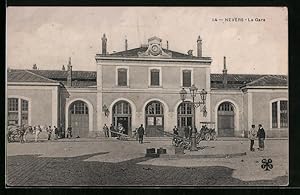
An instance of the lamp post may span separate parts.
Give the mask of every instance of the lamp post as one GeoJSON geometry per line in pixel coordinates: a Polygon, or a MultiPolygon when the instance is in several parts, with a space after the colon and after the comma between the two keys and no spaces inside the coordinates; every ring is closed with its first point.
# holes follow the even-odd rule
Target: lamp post
{"type": "MultiPolygon", "coordinates": [[[[195,116],[196,116],[195,112],[196,108],[201,106],[202,105],[203,105],[203,109],[200,110],[203,111],[203,116],[206,117],[207,113],[205,103],[206,105],[206,98],[207,92],[203,89],[199,92],[198,93],[198,88],[193,84],[189,89],[192,99],[192,116],[193,114],[192,121],[192,125],[191,144],[191,151],[197,151],[196,135],[196,131],[195,126],[196,128],[195,120],[195,116]],[[195,99],[197,94],[199,94],[201,100],[195,102],[195,99]]],[[[187,92],[183,87],[179,92],[182,102],[185,102],[185,100],[187,96],[188,93],[187,92]]]]}

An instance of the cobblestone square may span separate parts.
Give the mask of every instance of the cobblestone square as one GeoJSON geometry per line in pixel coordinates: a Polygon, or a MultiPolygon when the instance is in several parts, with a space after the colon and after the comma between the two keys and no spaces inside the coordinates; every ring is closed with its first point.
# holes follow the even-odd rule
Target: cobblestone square
{"type": "Polygon", "coordinates": [[[288,184],[288,140],[266,140],[266,146],[265,151],[248,152],[249,148],[249,141],[245,139],[223,140],[205,142],[201,143],[202,148],[198,152],[200,156],[194,155],[189,151],[185,151],[187,157],[179,157],[172,154],[171,140],[167,139],[155,139],[147,138],[144,144],[140,144],[135,141],[121,141],[113,139],[97,138],[99,139],[72,139],[68,140],[64,139],[56,141],[44,141],[36,143],[32,142],[22,144],[18,143],[8,143],[7,148],[6,171],[6,182],[9,187],[20,186],[140,186],[237,186],[244,185],[275,186],[288,184]],[[161,147],[166,148],[168,154],[159,158],[153,158],[145,157],[146,148],[153,148],[157,148],[161,147]],[[216,154],[216,152],[225,154],[235,152],[246,152],[246,155],[234,157],[216,158],[212,157],[208,158],[201,157],[201,155],[208,154],[216,154]],[[266,171],[261,168],[261,162],[263,158],[272,160],[273,169],[266,171]]]}

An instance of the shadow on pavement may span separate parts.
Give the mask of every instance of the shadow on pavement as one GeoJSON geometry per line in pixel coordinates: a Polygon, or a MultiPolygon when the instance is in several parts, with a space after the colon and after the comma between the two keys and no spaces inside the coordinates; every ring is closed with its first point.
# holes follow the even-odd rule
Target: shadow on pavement
{"type": "Polygon", "coordinates": [[[90,161],[83,161],[97,155],[105,154],[108,152],[102,152],[72,157],[39,157],[39,155],[20,155],[7,157],[7,185],[10,186],[95,186],[150,186],[156,185],[165,186],[211,186],[256,185],[283,185],[287,183],[287,177],[279,177],[273,180],[263,180],[247,182],[232,177],[233,169],[221,166],[195,167],[181,167],[165,166],[143,165],[137,163],[152,159],[149,157],[141,157],[117,163],[100,162],[90,161]]]}

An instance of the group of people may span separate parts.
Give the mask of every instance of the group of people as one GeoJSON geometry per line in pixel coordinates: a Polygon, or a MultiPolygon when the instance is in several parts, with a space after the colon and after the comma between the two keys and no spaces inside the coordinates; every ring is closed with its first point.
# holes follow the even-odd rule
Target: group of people
{"type": "MultiPolygon", "coordinates": [[[[192,134],[192,127],[190,126],[185,126],[183,129],[184,133],[184,137],[187,139],[190,139],[192,134]]],[[[173,134],[178,135],[179,135],[179,131],[177,127],[175,125],[173,129],[173,134]]],[[[196,132],[197,132],[197,128],[195,127],[196,132]]]]}
{"type": "Polygon", "coordinates": [[[47,139],[49,140],[53,139],[56,140],[61,137],[62,137],[61,132],[61,127],[59,127],[53,126],[53,128],[50,126],[46,126],[36,125],[32,127],[30,126],[21,125],[20,130],[20,141],[21,143],[25,143],[27,141],[26,136],[29,132],[30,133],[35,135],[35,142],[38,142],[40,135],[43,130],[47,132],[47,139]]]}
{"type": "Polygon", "coordinates": [[[258,142],[259,148],[257,149],[261,151],[264,150],[264,142],[265,138],[266,134],[265,136],[265,131],[261,124],[258,125],[258,130],[255,129],[255,125],[252,125],[250,131],[248,133],[248,137],[250,140],[250,151],[255,151],[254,147],[253,149],[254,143],[254,142],[258,137],[258,142]]]}
{"type": "MultiPolygon", "coordinates": [[[[111,124],[109,128],[108,127],[106,124],[104,124],[103,129],[105,137],[120,137],[121,135],[127,133],[124,131],[126,131],[124,127],[120,122],[115,130],[115,127],[111,124]],[[117,132],[121,134],[114,133],[117,132]]],[[[139,143],[143,143],[143,139],[145,132],[145,130],[142,123],[141,126],[138,128],[137,129],[135,133],[137,134],[139,143]]]]}

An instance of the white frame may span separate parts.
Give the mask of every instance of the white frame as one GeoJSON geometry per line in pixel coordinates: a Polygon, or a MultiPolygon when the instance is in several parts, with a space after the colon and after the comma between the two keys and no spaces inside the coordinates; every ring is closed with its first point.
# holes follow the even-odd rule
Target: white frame
{"type": "Polygon", "coordinates": [[[158,88],[162,87],[162,68],[160,67],[149,67],[148,70],[148,87],[151,88],[158,88]],[[159,84],[158,86],[152,85],[151,84],[151,70],[159,70],[159,84]]]}
{"type": "Polygon", "coordinates": [[[283,127],[281,128],[280,126],[280,101],[287,101],[288,104],[288,99],[286,98],[277,98],[272,100],[271,100],[269,104],[269,110],[270,114],[269,112],[270,120],[270,129],[282,129],[286,129],[290,127],[283,127]],[[279,103],[277,103],[277,127],[272,127],[272,103],[275,103],[273,102],[279,102],[279,103]]]}
{"type": "Polygon", "coordinates": [[[129,71],[129,67],[127,66],[116,66],[115,75],[115,85],[118,87],[124,88],[129,87],[129,74],[130,76],[129,71]],[[118,83],[118,69],[126,69],[127,71],[127,85],[125,86],[119,86],[118,83]]]}

